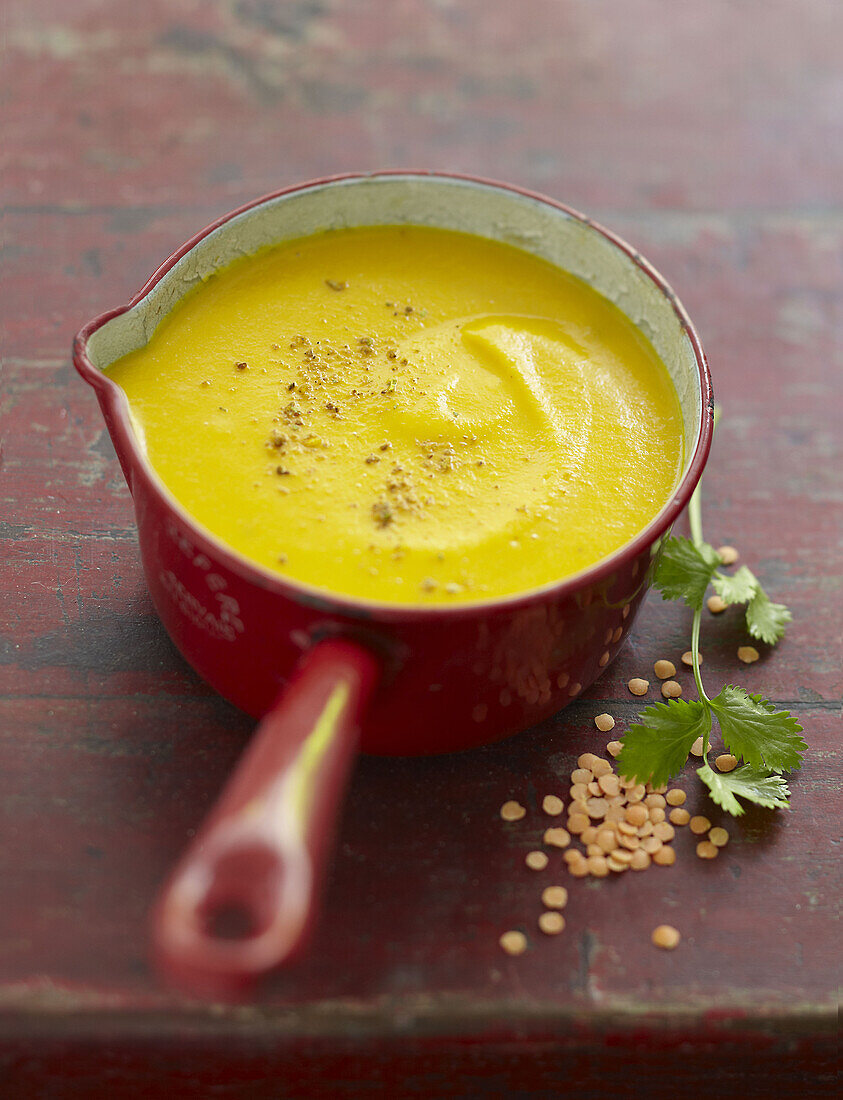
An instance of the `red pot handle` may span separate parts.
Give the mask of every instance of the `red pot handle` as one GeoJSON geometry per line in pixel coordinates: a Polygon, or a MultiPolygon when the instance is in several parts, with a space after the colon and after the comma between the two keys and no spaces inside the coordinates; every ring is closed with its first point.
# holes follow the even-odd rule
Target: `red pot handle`
{"type": "Polygon", "coordinates": [[[165,885],[153,915],[153,949],[157,965],[168,980],[191,994],[231,997],[243,995],[257,978],[278,966],[302,946],[313,923],[323,873],[346,781],[357,746],[359,721],[380,669],[376,656],[353,642],[333,638],[317,644],[307,655],[271,711],[264,718],[214,808],[165,885]]]}

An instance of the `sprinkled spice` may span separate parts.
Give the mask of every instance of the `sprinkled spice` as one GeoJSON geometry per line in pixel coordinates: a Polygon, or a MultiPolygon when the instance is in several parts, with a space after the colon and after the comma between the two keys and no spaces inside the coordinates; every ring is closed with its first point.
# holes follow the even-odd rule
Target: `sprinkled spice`
{"type": "Polygon", "coordinates": [[[331,279],[325,279],[325,285],[335,291],[342,291],[348,288],[348,283],[345,281],[339,281],[331,279]]]}
{"type": "Polygon", "coordinates": [[[372,506],[372,516],[376,523],[380,527],[385,527],[393,521],[393,511],[389,502],[385,500],[378,500],[372,506]]]}
{"type": "Polygon", "coordinates": [[[237,362],[234,367],[239,371],[244,371],[248,369],[248,363],[244,362],[237,362]]]}

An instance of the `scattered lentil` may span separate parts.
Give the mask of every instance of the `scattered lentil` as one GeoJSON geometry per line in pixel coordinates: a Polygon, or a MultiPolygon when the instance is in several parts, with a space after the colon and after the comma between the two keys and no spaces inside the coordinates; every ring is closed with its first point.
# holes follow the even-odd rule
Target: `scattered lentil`
{"type": "Polygon", "coordinates": [[[605,818],[608,808],[605,798],[593,797],[587,801],[586,805],[588,816],[593,819],[601,819],[605,818]]]}
{"type": "Polygon", "coordinates": [[[602,853],[591,855],[588,860],[588,868],[589,872],[592,876],[600,878],[608,875],[609,870],[606,858],[602,853]]]}
{"type": "Polygon", "coordinates": [[[708,838],[710,842],[718,848],[722,848],[728,843],[729,837],[729,833],[725,828],[719,827],[714,827],[709,832],[708,838]]]}
{"type": "Polygon", "coordinates": [[[684,808],[678,807],[670,811],[669,818],[672,823],[677,826],[682,826],[687,825],[690,819],[690,814],[684,808]]]}
{"type": "Polygon", "coordinates": [[[620,789],[619,779],[616,775],[610,773],[601,776],[598,780],[598,786],[604,794],[613,797],[618,796],[620,789]]]}
{"type": "Polygon", "coordinates": [[[606,750],[614,759],[618,756],[623,747],[622,742],[618,741],[611,741],[606,745],[606,750]]]}
{"type": "Polygon", "coordinates": [[[602,776],[610,774],[613,770],[610,762],[603,758],[596,758],[591,769],[595,778],[598,779],[602,776]]]}
{"type": "Polygon", "coordinates": [[[691,754],[698,757],[702,757],[704,752],[704,738],[701,736],[695,740],[695,741],[691,747],[691,754]]]}
{"type": "Polygon", "coordinates": [[[589,818],[587,814],[578,812],[570,815],[568,819],[567,826],[570,833],[577,835],[581,834],[589,826],[589,818]]]}
{"type": "Polygon", "coordinates": [[[739,551],[734,547],[729,545],[725,545],[718,548],[717,552],[720,557],[723,564],[728,566],[736,563],[739,558],[739,551]]]}
{"type": "Polygon", "coordinates": [[[691,832],[697,835],[700,835],[708,831],[711,827],[711,822],[704,816],[698,815],[691,818],[689,824],[691,832]]]}
{"type": "Polygon", "coordinates": [[[654,671],[656,676],[661,680],[666,680],[675,676],[676,671],[676,667],[671,661],[664,659],[658,659],[654,665],[654,671]]]}
{"type": "Polygon", "coordinates": [[[525,858],[525,862],[528,867],[533,870],[542,870],[546,868],[548,864],[548,857],[544,852],[536,850],[529,852],[525,858]]]}
{"type": "Polygon", "coordinates": [[[680,933],[675,927],[668,925],[660,925],[652,931],[651,940],[654,945],[665,950],[672,950],[676,948],[680,941],[681,937],[680,933]]]}
{"type": "Polygon", "coordinates": [[[549,815],[554,816],[561,814],[564,809],[564,804],[561,799],[554,795],[546,795],[543,800],[542,804],[542,808],[545,813],[549,815]]]}
{"type": "Polygon", "coordinates": [[[649,809],[656,807],[657,808],[664,808],[666,804],[665,796],[653,793],[647,795],[644,800],[644,805],[649,809]]]}
{"type": "MultiPolygon", "coordinates": [[[[688,667],[693,667],[693,654],[691,650],[683,652],[681,656],[681,662],[688,667]]],[[[703,662],[703,657],[702,653],[698,653],[698,662],[701,666],[703,662]]]]}
{"type": "Polygon", "coordinates": [[[718,756],[715,760],[715,765],[720,772],[726,773],[734,770],[738,762],[736,757],[732,754],[726,753],[718,756]]]}
{"type": "Polygon", "coordinates": [[[759,652],[754,646],[742,646],[738,648],[737,653],[738,659],[747,664],[753,663],[759,660],[760,656],[759,652]]]}
{"type": "Polygon", "coordinates": [[[677,788],[673,788],[667,792],[665,797],[667,804],[676,807],[682,806],[686,800],[686,796],[685,792],[677,788]]]}
{"type": "Polygon", "coordinates": [[[647,869],[651,863],[651,856],[640,846],[633,854],[632,861],[630,865],[633,870],[639,871],[647,869]]]}
{"type": "Polygon", "coordinates": [[[650,807],[649,812],[649,819],[653,824],[654,826],[664,822],[666,817],[665,809],[656,806],[654,807],[650,807]]]}
{"type": "Polygon", "coordinates": [[[665,843],[671,841],[675,836],[675,830],[673,826],[666,821],[662,821],[654,825],[653,835],[665,843]]]}
{"type": "Polygon", "coordinates": [[[580,837],[581,842],[587,845],[593,844],[596,840],[598,831],[597,827],[593,825],[589,825],[583,832],[580,837]]]}
{"type": "Polygon", "coordinates": [[[647,693],[649,686],[649,681],[636,677],[629,680],[628,684],[628,688],[633,695],[642,696],[647,693]]]}
{"type": "Polygon", "coordinates": [[[663,842],[654,836],[648,836],[641,840],[640,848],[646,853],[653,855],[663,848],[663,842]]]}
{"type": "Polygon", "coordinates": [[[614,872],[618,873],[628,870],[629,864],[617,860],[614,855],[607,856],[606,863],[608,868],[614,872]]]}
{"type": "Polygon", "coordinates": [[[595,754],[589,752],[581,755],[578,759],[577,764],[578,768],[590,770],[595,762],[599,759],[595,754]]]}
{"type": "Polygon", "coordinates": [[[571,782],[576,785],[583,784],[587,784],[592,781],[593,775],[590,770],[582,767],[579,767],[571,773],[571,782]]]}
{"type": "Polygon", "coordinates": [[[615,727],[615,719],[609,713],[603,713],[596,716],[594,720],[597,729],[602,732],[609,732],[615,727]]]}
{"type": "Polygon", "coordinates": [[[614,831],[609,829],[602,829],[598,834],[596,842],[601,849],[603,853],[610,854],[617,846],[616,837],[614,831]]]}
{"type": "Polygon", "coordinates": [[[548,935],[555,935],[561,933],[564,929],[566,924],[565,919],[559,912],[547,911],[540,915],[538,922],[539,927],[542,932],[548,935]]]}
{"type": "Polygon", "coordinates": [[[669,699],[678,698],[682,695],[682,687],[676,680],[667,680],[661,684],[661,692],[664,697],[669,699]]]}
{"type": "Polygon", "coordinates": [[[553,909],[561,909],[566,906],[568,899],[568,890],[563,886],[553,885],[545,888],[541,895],[541,899],[546,908],[553,909]]]}
{"type": "Polygon", "coordinates": [[[580,861],[573,862],[569,864],[569,873],[575,877],[585,877],[589,875],[589,869],[588,862],[583,856],[580,861]]]}
{"type": "Polygon", "coordinates": [[[500,810],[500,815],[503,820],[510,822],[521,820],[526,814],[526,809],[515,800],[509,800],[503,804],[500,810]]]}
{"type": "Polygon", "coordinates": [[[728,605],[725,602],[720,596],[715,594],[708,598],[707,603],[707,607],[712,614],[719,614],[726,610],[728,605]]]}
{"type": "Polygon", "coordinates": [[[566,848],[570,845],[571,837],[569,833],[566,829],[559,827],[546,829],[543,838],[543,842],[547,845],[560,848],[566,848]]]}
{"type": "Polygon", "coordinates": [[[648,816],[648,808],[641,803],[637,803],[628,807],[625,812],[625,818],[628,823],[636,828],[644,824],[648,816]]]}
{"type": "Polygon", "coordinates": [[[676,860],[676,853],[674,849],[668,845],[664,845],[653,854],[652,858],[654,863],[660,866],[670,866],[674,864],[676,860]]]}
{"type": "Polygon", "coordinates": [[[706,859],[715,859],[719,853],[719,848],[707,839],[698,843],[696,847],[696,853],[699,858],[706,859]]]}
{"type": "Polygon", "coordinates": [[[506,953],[512,956],[517,956],[522,954],[527,948],[527,940],[522,932],[515,930],[511,930],[502,934],[499,939],[500,946],[506,953]]]}

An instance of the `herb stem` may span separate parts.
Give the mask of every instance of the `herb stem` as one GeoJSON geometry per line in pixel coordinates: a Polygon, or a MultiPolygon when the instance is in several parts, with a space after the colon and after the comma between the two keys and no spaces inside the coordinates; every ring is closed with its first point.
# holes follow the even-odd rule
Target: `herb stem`
{"type": "MultiPolygon", "coordinates": [[[[691,648],[693,665],[692,665],[695,682],[700,700],[707,704],[711,703],[703,687],[700,671],[699,660],[699,641],[702,613],[701,609],[694,612],[692,627],[692,641],[691,648]]],[[[708,750],[707,743],[705,747],[706,753],[708,750]]]]}
{"type": "MultiPolygon", "coordinates": [[[[702,614],[702,609],[695,610],[692,625],[692,641],[691,648],[693,673],[700,701],[708,706],[710,702],[704,690],[701,678],[699,663],[699,642],[702,614]]],[[[692,540],[697,548],[701,548],[704,542],[702,528],[701,491],[701,481],[699,481],[692,495],[688,508],[689,521],[692,540]]],[[[706,736],[703,758],[705,759],[709,750],[708,736],[706,736]]]]}

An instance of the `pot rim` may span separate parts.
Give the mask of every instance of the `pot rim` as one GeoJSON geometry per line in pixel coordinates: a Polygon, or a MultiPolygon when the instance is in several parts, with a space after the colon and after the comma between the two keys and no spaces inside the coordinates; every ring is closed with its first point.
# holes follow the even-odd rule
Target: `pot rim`
{"type": "Polygon", "coordinates": [[[167,257],[127,303],[99,314],[80,329],[73,341],[73,362],[80,376],[95,389],[111,417],[110,427],[119,439],[116,451],[131,455],[133,477],[139,474],[170,511],[175,512],[197,546],[212,553],[229,570],[243,580],[306,607],[315,608],[351,619],[389,623],[435,619],[454,620],[501,611],[512,611],[550,599],[561,600],[602,581],[642,553],[668,531],[687,504],[703,472],[711,446],[714,417],[713,390],[707,361],[699,336],[684,307],[664,277],[628,242],[586,215],[546,195],[508,183],[469,174],[429,170],[388,170],[334,174],[281,188],[243,204],[208,224],[167,257]],[[496,189],[545,204],[595,230],[629,258],[669,302],[691,346],[699,374],[700,426],[687,470],[666,504],[644,528],[610,555],[576,573],[541,586],[503,596],[444,605],[420,606],[353,597],[323,589],[283,576],[245,557],[198,523],[166,487],[143,452],[131,424],[128,402],[122,389],[91,362],[87,352],[89,338],[109,321],[135,307],[185,255],[195,248],[207,236],[231,220],[267,202],[313,188],[342,182],[406,176],[426,180],[458,181],[496,189]]]}

